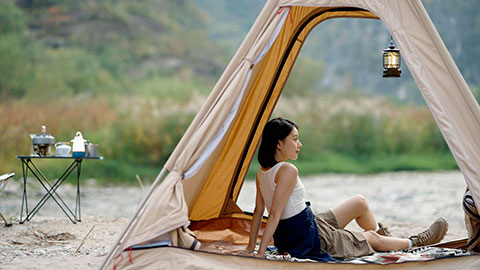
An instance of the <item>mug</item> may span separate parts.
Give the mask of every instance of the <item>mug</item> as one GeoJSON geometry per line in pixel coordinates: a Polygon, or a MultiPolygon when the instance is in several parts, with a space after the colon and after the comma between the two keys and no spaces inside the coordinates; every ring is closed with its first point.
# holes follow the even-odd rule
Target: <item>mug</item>
{"type": "Polygon", "coordinates": [[[85,145],[85,156],[88,157],[98,157],[98,144],[94,144],[88,143],[86,144],[85,145]]]}

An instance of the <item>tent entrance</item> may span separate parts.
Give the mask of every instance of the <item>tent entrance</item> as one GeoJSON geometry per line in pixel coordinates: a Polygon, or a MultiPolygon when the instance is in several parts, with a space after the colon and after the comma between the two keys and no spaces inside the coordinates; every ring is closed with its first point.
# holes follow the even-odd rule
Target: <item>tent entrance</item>
{"type": "MultiPolygon", "coordinates": [[[[273,111],[274,105],[267,113],[267,105],[272,102],[276,104],[296,60],[307,36],[317,25],[326,20],[334,18],[346,17],[353,18],[370,18],[379,19],[375,15],[368,11],[357,8],[334,8],[325,10],[318,8],[309,13],[300,24],[288,44],[282,57],[279,65],[273,76],[272,83],[268,90],[264,101],[254,121],[252,131],[249,136],[239,162],[240,163],[233,179],[232,186],[235,187],[239,180],[239,177],[243,171],[243,177],[245,177],[249,164],[245,166],[244,165],[249,150],[252,145],[256,132],[262,132],[258,128],[261,120],[269,119],[273,111]],[[279,92],[275,96],[275,100],[271,101],[274,91],[279,92]]],[[[239,192],[235,192],[235,189],[231,189],[229,199],[234,201],[238,198],[239,192]]],[[[258,146],[259,141],[257,140],[254,149],[258,146]]],[[[248,163],[250,163],[252,156],[249,157],[248,163]]],[[[225,213],[225,206],[222,212],[225,213]]],[[[295,12],[294,8],[291,12],[295,12]]]]}
{"type": "Polygon", "coordinates": [[[289,14],[275,42],[262,61],[253,68],[252,80],[247,87],[242,103],[249,106],[242,106],[224,139],[222,149],[215,160],[202,190],[195,201],[189,215],[189,220],[202,220],[231,215],[229,214],[242,212],[235,203],[261,137],[261,128],[269,119],[275,107],[297,57],[307,37],[314,27],[326,20],[334,18],[356,18],[379,19],[375,14],[360,8],[337,8],[303,7],[295,6],[290,8],[289,14]],[[212,201],[212,196],[219,199],[212,201]]]}

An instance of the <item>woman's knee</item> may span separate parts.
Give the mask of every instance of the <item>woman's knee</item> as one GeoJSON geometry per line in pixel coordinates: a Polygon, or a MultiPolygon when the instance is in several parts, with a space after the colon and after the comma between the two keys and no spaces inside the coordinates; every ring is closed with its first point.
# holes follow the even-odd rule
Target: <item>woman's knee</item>
{"type": "Polygon", "coordinates": [[[369,207],[367,199],[362,195],[358,194],[359,195],[356,195],[351,198],[354,202],[356,206],[357,207],[362,210],[367,211],[369,210],[369,207]]]}

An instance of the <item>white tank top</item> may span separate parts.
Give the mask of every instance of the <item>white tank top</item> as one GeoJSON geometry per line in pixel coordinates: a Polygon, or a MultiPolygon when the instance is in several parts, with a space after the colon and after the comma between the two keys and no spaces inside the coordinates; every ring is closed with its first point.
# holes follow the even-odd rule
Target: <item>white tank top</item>
{"type": "MultiPolygon", "coordinates": [[[[270,213],[270,210],[274,193],[276,186],[275,179],[278,169],[286,162],[279,162],[271,168],[266,171],[262,170],[260,167],[257,175],[258,175],[259,186],[266,206],[269,213],[270,213]]],[[[305,188],[299,177],[297,175],[297,182],[288,200],[285,208],[281,216],[281,219],[286,219],[290,217],[294,216],[304,210],[306,206],[305,201],[305,188]]]]}

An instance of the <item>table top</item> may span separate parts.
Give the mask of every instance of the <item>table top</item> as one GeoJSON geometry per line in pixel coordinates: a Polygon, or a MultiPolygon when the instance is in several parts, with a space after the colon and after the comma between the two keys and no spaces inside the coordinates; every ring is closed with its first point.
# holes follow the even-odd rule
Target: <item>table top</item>
{"type": "Polygon", "coordinates": [[[34,155],[36,156],[26,155],[17,155],[16,158],[25,159],[65,159],[96,159],[103,160],[104,158],[103,156],[93,157],[82,157],[64,156],[42,156],[34,155]]]}

